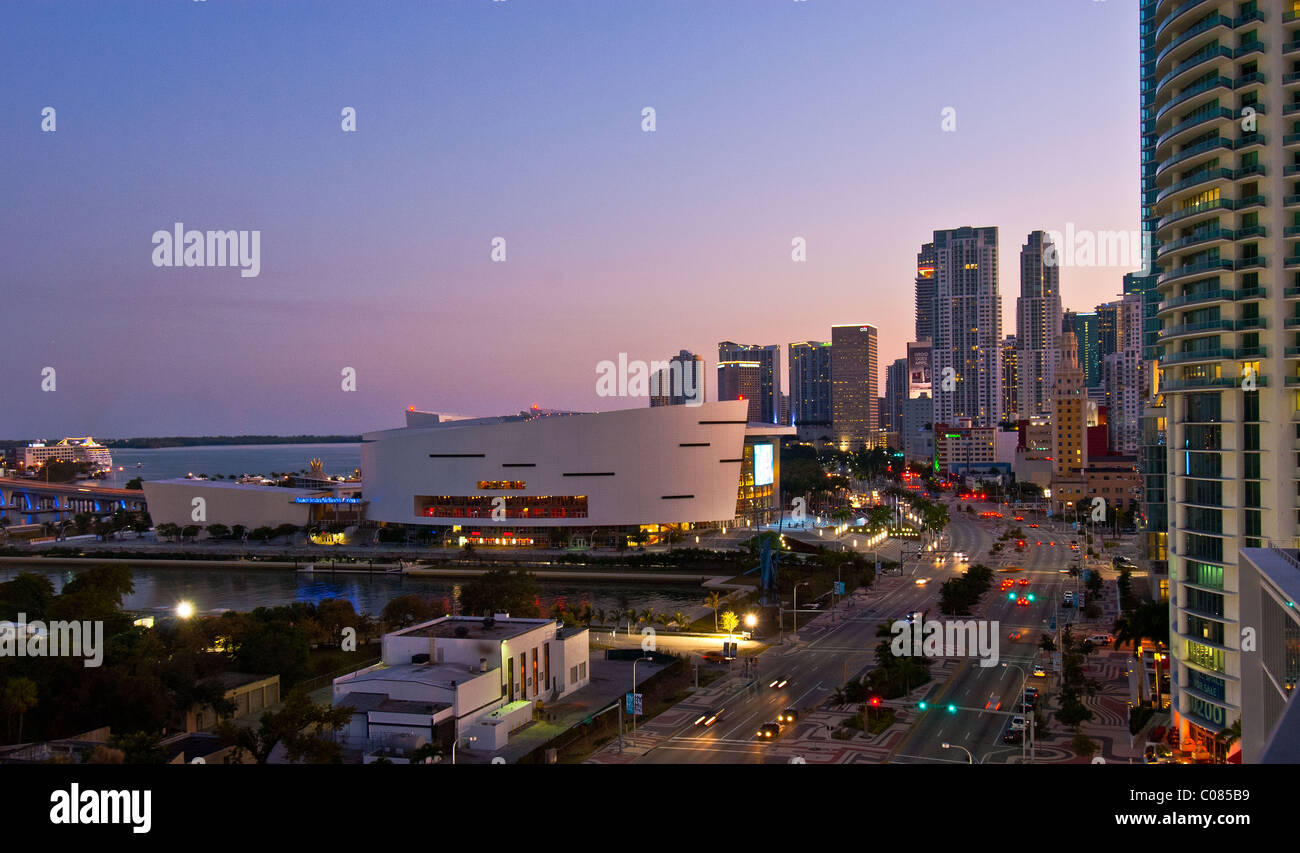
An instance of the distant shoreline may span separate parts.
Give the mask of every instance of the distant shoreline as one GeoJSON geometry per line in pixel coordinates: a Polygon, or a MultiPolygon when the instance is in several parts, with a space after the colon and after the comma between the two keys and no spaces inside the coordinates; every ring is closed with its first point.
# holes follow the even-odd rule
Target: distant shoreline
{"type": "MultiPolygon", "coordinates": [[[[303,435],[289,436],[267,435],[145,437],[96,440],[105,447],[123,449],[156,449],[178,447],[315,444],[336,444],[361,443],[361,434],[353,435],[303,435]]],[[[36,439],[22,440],[0,440],[0,447],[20,447],[25,446],[36,439]]]]}

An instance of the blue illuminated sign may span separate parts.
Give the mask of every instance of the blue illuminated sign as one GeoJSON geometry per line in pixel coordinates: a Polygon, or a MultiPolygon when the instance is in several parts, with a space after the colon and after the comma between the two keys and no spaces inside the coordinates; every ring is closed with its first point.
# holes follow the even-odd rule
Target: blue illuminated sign
{"type": "Polygon", "coordinates": [[[293,502],[299,504],[357,504],[362,503],[362,499],[358,498],[322,497],[295,497],[293,502]]]}

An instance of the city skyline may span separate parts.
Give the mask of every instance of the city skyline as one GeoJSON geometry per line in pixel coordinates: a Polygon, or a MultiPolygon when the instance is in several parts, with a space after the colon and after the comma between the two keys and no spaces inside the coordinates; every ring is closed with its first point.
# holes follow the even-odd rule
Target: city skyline
{"type": "MultiPolygon", "coordinates": [[[[1125,3],[954,9],[926,3],[896,10],[885,36],[872,9],[826,2],[737,17],[719,9],[690,9],[688,28],[633,9],[592,14],[578,3],[537,10],[497,3],[429,10],[402,5],[381,20],[350,9],[313,20],[313,40],[295,39],[302,18],[291,9],[191,4],[108,13],[92,4],[74,8],[84,25],[67,29],[63,16],[19,11],[3,37],[14,68],[0,103],[14,119],[0,134],[18,167],[7,179],[7,267],[17,287],[5,306],[18,359],[0,379],[5,438],[68,434],[358,433],[392,424],[406,406],[490,414],[537,404],[574,411],[631,408],[646,402],[597,397],[596,365],[621,353],[648,361],[682,349],[708,354],[723,339],[779,344],[826,338],[832,325],[860,319],[880,329],[879,376],[912,338],[915,251],[937,229],[992,224],[1006,237],[1042,230],[1136,231],[1138,190],[1134,134],[1138,87],[1128,65],[1093,66],[1093,54],[1134,55],[1136,8],[1125,3]],[[260,271],[154,267],[152,235],[182,221],[185,228],[259,231],[260,271]],[[953,48],[971,35],[1012,31],[1031,11],[1038,25],[1071,31],[1069,44],[1015,43],[974,63],[953,48]],[[163,47],[149,58],[102,52],[102,39],[147,26],[163,47]],[[586,33],[567,63],[553,62],[554,37],[586,33]],[[942,194],[914,192],[915,179],[943,163],[942,194]],[[903,67],[884,99],[876,68],[903,67]],[[1089,78],[1061,88],[1070,67],[1089,67],[1089,78]],[[57,131],[40,131],[45,106],[57,109],[57,131]],[[340,129],[342,108],[355,108],[357,132],[340,129]],[[41,391],[43,368],[56,368],[57,391],[41,391]],[[506,238],[506,263],[490,260],[496,236],[506,238]],[[88,74],[114,83],[92,94],[82,84],[88,74]],[[355,369],[356,392],[341,392],[343,369],[355,369]],[[806,239],[806,262],[791,260],[793,239],[806,239]],[[656,109],[655,132],[642,131],[644,107],[656,109]],[[1041,174],[1012,199],[1002,188],[1041,174]],[[946,108],[955,109],[955,131],[942,130],[946,108]],[[382,64],[366,36],[385,44],[382,64]],[[1021,135],[1009,115],[1037,128],[1021,135]]],[[[1084,309],[1116,297],[1127,266],[1062,269],[1063,305],[1084,309]]],[[[1011,330],[1013,287],[1000,288],[1005,331],[1011,330]]],[[[1001,260],[998,280],[1013,284],[1014,252],[1001,260]]]]}

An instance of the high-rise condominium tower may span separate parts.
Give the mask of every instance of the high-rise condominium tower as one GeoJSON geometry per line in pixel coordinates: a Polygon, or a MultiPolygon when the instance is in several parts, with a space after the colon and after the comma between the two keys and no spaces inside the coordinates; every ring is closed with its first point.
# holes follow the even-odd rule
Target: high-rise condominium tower
{"type": "Polygon", "coordinates": [[[935,248],[932,242],[923,245],[917,256],[917,275],[915,281],[915,333],[917,342],[932,339],[934,328],[935,267],[936,263],[935,248]]]}
{"type": "Polygon", "coordinates": [[[963,418],[970,418],[974,426],[995,426],[1000,422],[1002,405],[1001,366],[1002,321],[997,271],[997,227],[961,228],[934,232],[935,273],[934,334],[932,345],[932,383],[934,391],[934,423],[954,423],[963,418]]]}
{"type": "Polygon", "coordinates": [[[1002,408],[1004,420],[1014,420],[1018,418],[1019,406],[1019,385],[1020,381],[1017,339],[1017,335],[1008,335],[1003,340],[1001,348],[1002,368],[1002,393],[1003,397],[1002,408]]]}
{"type": "MultiPolygon", "coordinates": [[[[1060,265],[1050,239],[1042,230],[1029,233],[1020,255],[1020,294],[1017,300],[1017,329],[1016,336],[1018,379],[1017,405],[1019,418],[1027,418],[1049,414],[1051,409],[1055,367],[1060,353],[1057,342],[1061,332],[1062,312],[1059,288],[1060,265]]],[[[1008,413],[1013,419],[1017,413],[1008,413]]]]}
{"type": "Polygon", "coordinates": [[[1159,297],[1159,368],[1166,412],[1168,479],[1167,502],[1172,720],[1183,740],[1217,751],[1215,735],[1243,714],[1243,666],[1255,666],[1243,656],[1238,549],[1276,543],[1294,546],[1297,534],[1296,378],[1300,364],[1300,344],[1292,319],[1300,308],[1300,217],[1300,115],[1289,115],[1300,83],[1300,21],[1291,2],[1221,0],[1195,3],[1160,0],[1141,4],[1142,143],[1143,223],[1154,230],[1159,297]]]}
{"type": "Polygon", "coordinates": [[[855,450],[873,441],[878,422],[878,360],[877,346],[878,336],[876,327],[864,323],[832,326],[831,365],[833,434],[840,449],[855,450]]]}
{"type": "Polygon", "coordinates": [[[671,358],[668,363],[668,367],[659,371],[651,378],[650,399],[650,406],[683,405],[699,405],[705,402],[706,384],[704,359],[685,350],[681,350],[678,355],[671,358]]]}

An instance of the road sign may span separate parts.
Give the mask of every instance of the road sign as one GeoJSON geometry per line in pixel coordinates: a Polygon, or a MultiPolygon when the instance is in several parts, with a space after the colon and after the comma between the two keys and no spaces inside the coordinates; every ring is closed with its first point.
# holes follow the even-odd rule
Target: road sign
{"type": "Polygon", "coordinates": [[[835,581],[834,584],[834,591],[836,595],[841,595],[841,596],[845,594],[845,583],[841,581],[835,581]]]}
{"type": "Polygon", "coordinates": [[[625,694],[626,706],[626,713],[640,715],[643,713],[643,703],[642,705],[643,694],[629,692],[625,694]]]}

